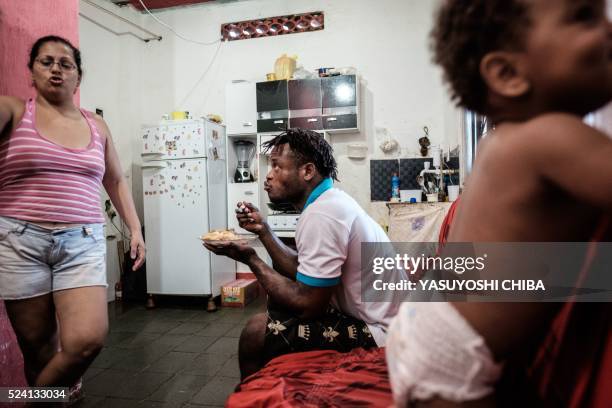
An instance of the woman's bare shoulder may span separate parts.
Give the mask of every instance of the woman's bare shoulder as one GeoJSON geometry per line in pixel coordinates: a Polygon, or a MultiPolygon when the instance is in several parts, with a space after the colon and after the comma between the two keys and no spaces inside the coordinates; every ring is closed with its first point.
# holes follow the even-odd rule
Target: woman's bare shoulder
{"type": "Polygon", "coordinates": [[[0,131],[3,135],[7,129],[10,131],[11,125],[13,129],[21,119],[25,111],[25,102],[21,99],[11,96],[0,95],[0,131]]]}
{"type": "Polygon", "coordinates": [[[0,108],[8,109],[12,112],[14,116],[22,116],[16,114],[20,113],[23,114],[25,107],[25,100],[12,96],[0,95],[0,108]]]}
{"type": "Polygon", "coordinates": [[[100,136],[107,140],[111,138],[110,131],[109,127],[108,126],[102,116],[96,113],[91,113],[91,117],[93,118],[95,124],[98,129],[100,136]]]}

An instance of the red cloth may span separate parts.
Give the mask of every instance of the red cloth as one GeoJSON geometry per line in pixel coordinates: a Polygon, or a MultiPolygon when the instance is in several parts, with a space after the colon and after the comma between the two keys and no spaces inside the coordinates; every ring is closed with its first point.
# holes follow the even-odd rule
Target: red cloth
{"type": "Polygon", "coordinates": [[[232,408],[281,407],[353,407],[362,406],[387,407],[393,403],[385,359],[385,348],[365,349],[357,348],[348,353],[341,353],[334,351],[315,351],[290,354],[278,357],[269,362],[263,369],[247,378],[239,387],[239,392],[232,394],[226,402],[226,407],[232,408]]]}
{"type": "MultiPolygon", "coordinates": [[[[564,406],[572,408],[587,407],[601,408],[611,406],[612,398],[612,303],[577,303],[572,301],[565,303],[555,318],[546,338],[540,347],[533,363],[529,370],[529,375],[538,392],[544,406],[564,406]]],[[[591,244],[575,287],[580,287],[597,255],[595,245],[591,244]]],[[[601,241],[609,231],[610,220],[606,218],[602,222],[592,241],[593,243],[601,241]]]]}
{"type": "Polygon", "coordinates": [[[459,197],[451,206],[448,211],[442,223],[439,234],[439,241],[438,241],[441,246],[445,244],[447,240],[450,231],[450,227],[455,216],[455,215],[459,201],[459,197]]]}

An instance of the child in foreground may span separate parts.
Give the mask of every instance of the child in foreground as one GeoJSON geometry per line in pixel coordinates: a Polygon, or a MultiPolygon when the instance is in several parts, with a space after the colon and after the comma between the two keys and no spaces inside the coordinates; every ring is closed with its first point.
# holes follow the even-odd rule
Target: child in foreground
{"type": "MultiPolygon", "coordinates": [[[[486,115],[495,125],[495,131],[480,145],[474,169],[450,230],[449,242],[585,242],[593,240],[611,240],[607,220],[612,212],[612,140],[606,135],[584,124],[582,116],[602,107],[612,99],[612,26],[606,15],[604,0],[445,0],[438,12],[431,38],[435,62],[443,68],[453,98],[460,106],[486,115]]],[[[508,403],[507,395],[494,396],[499,381],[531,351],[540,347],[563,315],[566,328],[579,315],[602,316],[592,324],[598,330],[581,333],[574,353],[591,352],[594,342],[601,345],[610,334],[610,310],[607,304],[512,303],[406,303],[391,324],[387,345],[387,360],[396,404],[403,407],[412,400],[419,406],[490,406],[508,403]]],[[[537,390],[542,403],[568,405],[593,404],[594,394],[584,391],[577,394],[572,383],[555,382],[549,378],[548,385],[537,390]]],[[[567,367],[575,380],[590,356],[567,367]]],[[[527,399],[520,389],[514,389],[515,397],[527,399]]],[[[550,375],[563,374],[558,368],[550,375]]]]}

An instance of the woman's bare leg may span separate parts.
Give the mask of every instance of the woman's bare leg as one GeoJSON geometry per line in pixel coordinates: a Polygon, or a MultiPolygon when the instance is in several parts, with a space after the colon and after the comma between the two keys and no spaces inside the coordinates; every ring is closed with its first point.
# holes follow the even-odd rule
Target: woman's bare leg
{"type": "Polygon", "coordinates": [[[93,286],[56,291],[53,296],[59,324],[61,351],[57,352],[43,369],[36,381],[36,386],[61,386],[68,387],[74,385],[83,374],[98,354],[103,346],[108,330],[106,288],[102,286],[93,286]]]}
{"type": "Polygon", "coordinates": [[[20,300],[5,300],[7,313],[24,357],[25,373],[28,384],[34,385],[40,373],[56,353],[58,349],[56,316],[52,293],[32,298],[20,300]]]}

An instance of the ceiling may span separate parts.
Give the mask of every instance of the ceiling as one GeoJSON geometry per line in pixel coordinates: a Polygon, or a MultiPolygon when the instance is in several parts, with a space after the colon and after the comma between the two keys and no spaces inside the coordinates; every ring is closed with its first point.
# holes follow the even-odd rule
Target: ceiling
{"type": "MultiPolygon", "coordinates": [[[[142,0],[148,9],[152,10],[191,5],[195,4],[208,2],[214,0],[142,0]]],[[[121,6],[128,4],[141,11],[144,10],[139,0],[110,0],[114,3],[121,6]]]]}

